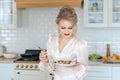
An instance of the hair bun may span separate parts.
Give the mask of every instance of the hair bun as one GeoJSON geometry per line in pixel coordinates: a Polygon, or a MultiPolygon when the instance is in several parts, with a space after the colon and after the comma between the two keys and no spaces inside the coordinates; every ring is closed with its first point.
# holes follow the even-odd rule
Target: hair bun
{"type": "Polygon", "coordinates": [[[59,12],[57,17],[56,22],[58,24],[60,20],[64,19],[69,21],[73,22],[74,25],[76,25],[77,21],[77,15],[74,8],[70,6],[66,5],[62,7],[59,12]]]}

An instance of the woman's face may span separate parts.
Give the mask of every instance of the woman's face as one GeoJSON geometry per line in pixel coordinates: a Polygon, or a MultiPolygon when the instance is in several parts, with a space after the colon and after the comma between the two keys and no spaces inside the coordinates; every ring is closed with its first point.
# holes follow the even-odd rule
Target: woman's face
{"type": "Polygon", "coordinates": [[[65,38],[69,38],[73,37],[75,29],[75,27],[74,27],[72,22],[67,20],[63,20],[65,19],[61,20],[60,21],[58,25],[58,29],[61,37],[65,38]]]}

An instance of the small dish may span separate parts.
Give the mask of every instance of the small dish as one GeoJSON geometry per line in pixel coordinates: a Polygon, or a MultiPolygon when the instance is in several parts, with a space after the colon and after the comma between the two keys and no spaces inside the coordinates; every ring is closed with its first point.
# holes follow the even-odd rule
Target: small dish
{"type": "Polygon", "coordinates": [[[6,58],[15,58],[19,55],[18,54],[17,52],[7,52],[2,55],[6,58]]]}
{"type": "Polygon", "coordinates": [[[58,65],[66,67],[74,66],[80,63],[76,62],[72,62],[69,64],[61,63],[55,62],[57,66],[58,65]]]}
{"type": "Polygon", "coordinates": [[[58,64],[65,67],[67,67],[74,66],[78,64],[79,63],[72,63],[70,64],[58,64]]]}

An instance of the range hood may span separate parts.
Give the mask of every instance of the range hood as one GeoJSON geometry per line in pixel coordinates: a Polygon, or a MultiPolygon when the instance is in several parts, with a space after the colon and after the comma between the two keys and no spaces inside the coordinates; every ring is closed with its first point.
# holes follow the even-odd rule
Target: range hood
{"type": "Polygon", "coordinates": [[[77,6],[81,7],[82,1],[83,0],[15,0],[17,7],[18,8],[31,8],[44,7],[59,7],[64,5],[77,6]]]}

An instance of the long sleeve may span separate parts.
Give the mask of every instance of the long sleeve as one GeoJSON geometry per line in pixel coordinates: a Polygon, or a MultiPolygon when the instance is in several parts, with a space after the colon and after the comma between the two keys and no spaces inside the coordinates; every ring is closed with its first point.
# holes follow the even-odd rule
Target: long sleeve
{"type": "Polygon", "coordinates": [[[77,62],[78,62],[81,64],[76,67],[75,68],[75,75],[78,79],[79,80],[84,78],[82,77],[85,77],[87,72],[88,66],[88,53],[87,46],[87,42],[83,40],[82,40],[78,42],[76,52],[77,58],[77,62]]]}
{"type": "Polygon", "coordinates": [[[49,63],[46,63],[41,61],[39,64],[39,69],[42,70],[40,71],[51,72],[51,69],[49,63]]]}
{"type": "Polygon", "coordinates": [[[54,50],[50,48],[52,48],[52,43],[53,35],[49,35],[49,38],[47,42],[47,54],[49,61],[49,63],[47,63],[40,61],[39,66],[40,70],[44,71],[49,72],[53,71],[53,66],[54,68],[52,61],[52,56],[51,58],[52,50],[54,50]]]}

